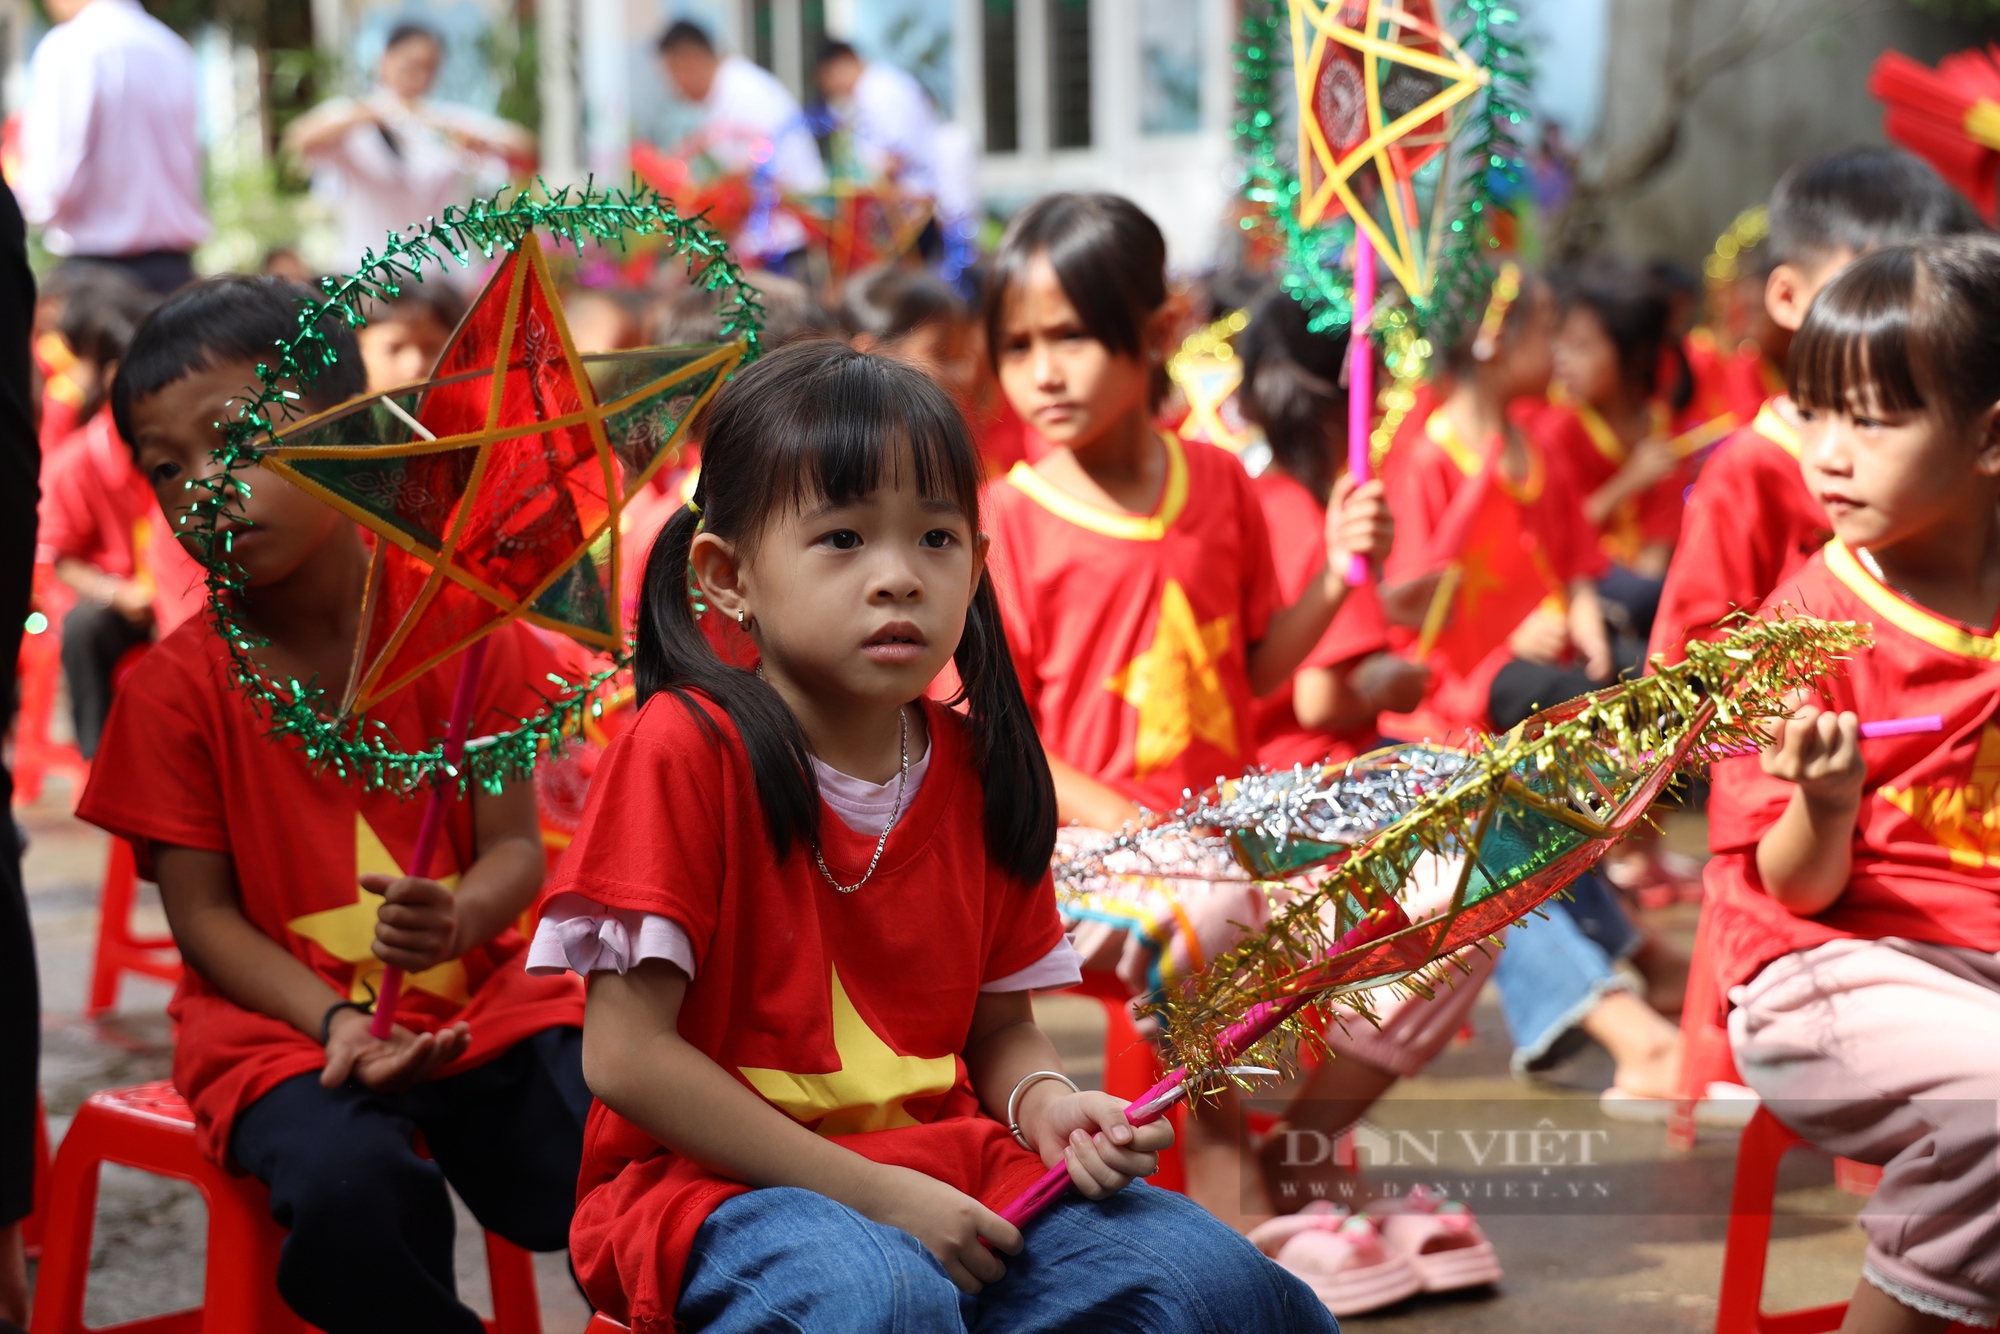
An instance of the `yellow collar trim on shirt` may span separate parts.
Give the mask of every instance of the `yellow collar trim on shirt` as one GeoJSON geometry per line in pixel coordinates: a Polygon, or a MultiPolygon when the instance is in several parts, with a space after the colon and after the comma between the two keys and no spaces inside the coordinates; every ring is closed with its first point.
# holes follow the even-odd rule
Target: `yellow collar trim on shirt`
{"type": "MultiPolygon", "coordinates": [[[[1428,438],[1437,445],[1463,474],[1469,477],[1476,475],[1484,465],[1485,459],[1466,443],[1440,407],[1426,420],[1425,431],[1428,438]]],[[[1495,469],[1495,482],[1505,494],[1522,504],[1531,504],[1539,498],[1546,481],[1543,458],[1533,441],[1523,436],[1521,441],[1529,462],[1529,475],[1518,484],[1500,466],[1495,469]]]]}
{"type": "Polygon", "coordinates": [[[1823,549],[1827,568],[1873,610],[1891,624],[1933,646],[1958,655],[1988,661],[2000,660],[2000,639],[1974,634],[1957,624],[1937,616],[1902,597],[1871,574],[1844,543],[1835,538],[1823,549]]]}
{"type": "Polygon", "coordinates": [[[1552,384],[1547,395],[1551,404],[1568,409],[1575,414],[1592,444],[1604,458],[1615,465],[1623,465],[1629,454],[1628,449],[1599,411],[1586,401],[1573,397],[1559,384],[1552,384]]]}
{"type": "Polygon", "coordinates": [[[1796,460],[1801,455],[1801,441],[1795,429],[1780,415],[1775,406],[1775,400],[1767,400],[1761,407],[1752,424],[1754,430],[1782,448],[1796,460]]]}
{"type": "Polygon", "coordinates": [[[1159,508],[1151,517],[1108,511],[1063,492],[1025,462],[1017,462],[1007,475],[1010,483],[1035,502],[1058,517],[1083,528],[1110,537],[1135,541],[1157,541],[1162,539],[1185,509],[1189,491],[1189,474],[1185,455],[1179,441],[1169,432],[1158,433],[1167,453],[1167,476],[1159,508]]]}

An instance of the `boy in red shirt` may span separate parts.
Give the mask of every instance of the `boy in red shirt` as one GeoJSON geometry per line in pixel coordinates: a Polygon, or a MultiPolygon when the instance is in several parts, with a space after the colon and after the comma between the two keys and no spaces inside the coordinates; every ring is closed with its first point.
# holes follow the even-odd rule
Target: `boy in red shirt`
{"type": "Polygon", "coordinates": [[[1767,607],[1872,624],[1873,646],[1854,652],[1795,716],[1779,725],[1755,767],[1717,774],[1707,881],[1718,976],[1730,1002],[1729,1035],[1739,1071],[1777,1117],[1817,1147],[1885,1169],[1859,1220],[1870,1245],[1843,1328],[1851,1334],[1940,1334],[1949,1321],[1991,1328],[2000,1310],[2000,1128],[1994,1113],[2000,1094],[2000,724],[2000,639],[2000,241],[1967,237],[1889,248],[1861,259],[1819,294],[1791,356],[1806,488],[1825,507],[1837,536],[1770,595],[1767,607]],[[1943,731],[1862,741],[1859,721],[1939,714],[1943,731]]]}
{"type": "MultiPolygon", "coordinates": [[[[1798,438],[1786,399],[1773,394],[1751,422],[1713,452],[1689,496],[1678,549],[1666,577],[1648,648],[1677,662],[1689,637],[1708,637],[1731,612],[1752,610],[1827,540],[1827,518],[1800,480],[1798,438]]],[[[1763,296],[1770,318],[1780,329],[1798,331],[1817,292],[1857,256],[1876,247],[1919,237],[1981,230],[1973,210],[1927,164],[1898,149],[1851,146],[1796,165],[1775,186],[1770,205],[1769,261],[1772,265],[1763,296]]]]}
{"type": "MultiPolygon", "coordinates": [[[[155,880],[187,967],[169,1012],[179,1025],[173,1078],[195,1113],[201,1152],[267,1183],[274,1218],[289,1230],[277,1276],[279,1291],[299,1315],[324,1331],[481,1331],[480,1319],[454,1295],[450,1181],[485,1227],[533,1250],[566,1245],[589,1097],[580,1069],[582,991],[575,978],[529,978],[515,922],[537,893],[544,865],[530,783],[456,803],[447,818],[439,880],[405,876],[425,806],[321,771],[236,688],[228,652],[205,616],[195,616],[146,654],[121,690],[78,814],[132,843],[155,880]],[[387,964],[408,974],[397,1024],[387,1039],[372,1038],[366,1011],[387,964]],[[434,1162],[412,1144],[419,1129],[434,1162]]],[[[304,290],[270,278],[226,278],[183,290],[139,330],[113,389],[113,410],[163,508],[181,513],[189,483],[212,474],[220,432],[271,347],[294,334],[304,290]]],[[[267,677],[322,682],[335,695],[350,670],[370,556],[355,525],[274,475],[257,473],[229,524],[233,559],[248,579],[238,611],[269,643],[255,652],[267,677]]],[[[528,632],[512,626],[493,637],[471,728],[476,737],[544,707],[536,688],[553,662],[528,632]]],[[[388,743],[409,750],[428,743],[449,711],[458,668],[449,662],[370,711],[388,743]]],[[[361,390],[359,357],[344,325],[328,325],[336,356],[301,406],[327,406],[361,390]]]]}

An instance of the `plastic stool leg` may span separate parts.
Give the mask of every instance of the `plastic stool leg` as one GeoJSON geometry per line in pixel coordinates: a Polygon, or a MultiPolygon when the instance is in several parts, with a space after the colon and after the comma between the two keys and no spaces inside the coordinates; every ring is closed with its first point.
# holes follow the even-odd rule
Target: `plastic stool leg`
{"type": "MultiPolygon", "coordinates": [[[[43,1256],[39,1266],[30,1325],[31,1334],[83,1334],[82,1312],[88,1275],[101,1161],[86,1144],[73,1148],[67,1141],[53,1166],[49,1207],[43,1221],[43,1256]]],[[[79,1123],[88,1114],[79,1113],[79,1123]]]]}
{"type": "Polygon", "coordinates": [[[210,1211],[202,1334],[306,1334],[311,1328],[285,1303],[276,1286],[276,1273],[286,1232],[270,1217],[267,1189],[253,1179],[226,1177],[218,1171],[198,1182],[210,1211]]]}
{"type": "Polygon", "coordinates": [[[490,1290],[496,1317],[487,1324],[492,1334],[543,1334],[532,1254],[490,1231],[485,1234],[490,1290]]]}
{"type": "Polygon", "coordinates": [[[118,947],[129,930],[130,917],[136,900],[136,866],[131,847],[124,839],[113,837],[111,843],[100,899],[100,917],[94,966],[85,1016],[94,1020],[116,1009],[123,953],[118,947]]]}

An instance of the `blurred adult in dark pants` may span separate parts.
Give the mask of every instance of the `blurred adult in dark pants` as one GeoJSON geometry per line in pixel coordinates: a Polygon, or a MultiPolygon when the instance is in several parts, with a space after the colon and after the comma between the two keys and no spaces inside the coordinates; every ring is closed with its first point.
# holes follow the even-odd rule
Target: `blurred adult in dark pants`
{"type": "MultiPolygon", "coordinates": [[[[39,1042],[39,1000],[36,961],[21,874],[19,838],[11,815],[12,775],[0,768],[0,904],[0,1320],[26,1325],[27,1290],[19,1222],[32,1210],[39,1042]]],[[[39,454],[30,399],[29,348],[36,289],[27,261],[24,219],[11,192],[0,189],[0,732],[11,723],[16,703],[16,663],[30,598],[37,523],[39,454]]]]}

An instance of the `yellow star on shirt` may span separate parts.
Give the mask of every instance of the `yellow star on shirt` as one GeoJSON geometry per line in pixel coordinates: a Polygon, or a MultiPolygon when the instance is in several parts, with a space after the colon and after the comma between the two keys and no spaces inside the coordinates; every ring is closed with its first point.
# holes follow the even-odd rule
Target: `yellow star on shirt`
{"type": "Polygon", "coordinates": [[[1953,863],[1974,868],[2000,864],[2000,730],[1990,725],[1983,730],[1968,783],[1956,787],[1919,785],[1904,789],[1884,785],[1879,791],[1882,798],[1922,826],[1949,854],[1953,863]]]}
{"type": "Polygon", "coordinates": [[[921,1058],[896,1054],[856,1010],[834,969],[831,975],[831,1012],[833,1040],[839,1068],[819,1075],[740,1066],[741,1073],[761,1096],[792,1117],[828,1136],[872,1131],[920,1124],[904,1107],[909,1099],[944,1094],[957,1082],[955,1057],[921,1058]]]}
{"type": "MultiPolygon", "coordinates": [[[[372,952],[379,909],[385,898],[358,886],[356,903],[304,915],[287,922],[289,931],[316,942],[336,958],[355,965],[349,999],[365,1003],[379,993],[385,965],[372,952]]],[[[405,984],[462,1005],[470,996],[464,964],[455,958],[428,970],[406,976],[405,984]]],[[[355,875],[375,872],[398,876],[406,874],[362,815],[356,812],[355,875]]],[[[455,888],[457,876],[440,877],[440,883],[455,888]]]]}
{"type": "Polygon", "coordinates": [[[1232,757],[1237,754],[1236,726],[1232,707],[1220,677],[1220,664],[1232,641],[1229,615],[1199,624],[1181,583],[1169,579],[1162,593],[1152,645],[1105,681],[1105,687],[1133,706],[1139,715],[1135,746],[1135,777],[1142,778],[1167,766],[1180,756],[1197,736],[1232,757]]]}

